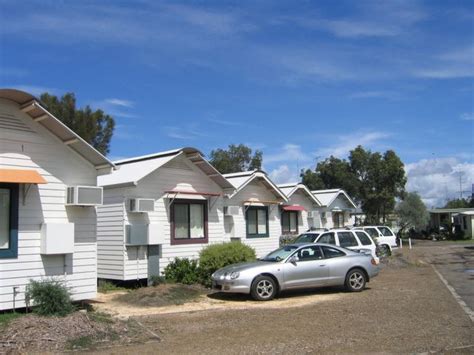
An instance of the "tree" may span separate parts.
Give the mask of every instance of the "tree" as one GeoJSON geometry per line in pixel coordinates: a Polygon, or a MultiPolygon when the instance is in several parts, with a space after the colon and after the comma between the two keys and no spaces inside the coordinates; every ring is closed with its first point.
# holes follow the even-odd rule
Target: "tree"
{"type": "Polygon", "coordinates": [[[44,92],[39,98],[50,112],[87,142],[104,155],[110,152],[110,141],[113,134],[115,123],[113,117],[100,110],[93,111],[88,105],[81,109],[76,108],[76,99],[74,93],[67,93],[60,98],[44,92]]]}
{"type": "Polygon", "coordinates": [[[227,150],[221,149],[212,150],[210,154],[210,163],[222,174],[260,169],[261,169],[263,156],[262,152],[257,149],[252,156],[252,149],[242,144],[238,145],[230,144],[227,150]]]}
{"type": "Polygon", "coordinates": [[[310,190],[318,190],[325,189],[325,187],[324,183],[319,175],[315,172],[314,172],[310,169],[303,170],[303,168],[300,173],[300,176],[302,180],[302,183],[307,186],[310,190]]]}
{"type": "Polygon", "coordinates": [[[461,198],[459,199],[453,199],[448,201],[444,207],[445,208],[467,208],[474,207],[474,198],[469,199],[461,198]]]}
{"type": "Polygon", "coordinates": [[[396,212],[398,216],[400,229],[400,234],[401,234],[408,229],[413,228],[416,230],[423,230],[428,225],[429,219],[429,214],[424,203],[416,192],[412,192],[406,194],[404,199],[397,205],[396,212]]]}

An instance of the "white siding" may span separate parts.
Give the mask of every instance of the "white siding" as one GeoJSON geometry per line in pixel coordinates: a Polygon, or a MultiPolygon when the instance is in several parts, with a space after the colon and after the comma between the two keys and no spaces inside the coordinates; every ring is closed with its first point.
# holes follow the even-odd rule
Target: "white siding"
{"type": "Polygon", "coordinates": [[[225,217],[225,230],[228,238],[240,238],[242,242],[254,248],[258,257],[262,257],[271,251],[279,247],[279,240],[281,233],[280,210],[278,205],[272,205],[268,206],[269,214],[269,237],[265,238],[246,238],[246,225],[244,201],[252,200],[259,201],[274,201],[278,198],[262,184],[254,181],[246,186],[243,190],[238,193],[231,199],[224,202],[228,206],[239,206],[239,214],[235,216],[225,217]]]}
{"type": "Polygon", "coordinates": [[[344,211],[344,226],[348,226],[352,227],[355,222],[355,217],[350,215],[349,209],[353,209],[353,207],[347,200],[344,196],[340,195],[327,207],[319,208],[320,212],[326,211],[326,219],[321,218],[321,227],[326,228],[334,228],[333,217],[331,211],[335,209],[344,211]]]}
{"type": "MultiPolygon", "coordinates": [[[[168,200],[164,191],[179,190],[201,192],[222,193],[222,189],[186,158],[179,156],[145,178],[135,187],[118,189],[114,188],[104,190],[105,196],[115,197],[122,196],[124,202],[130,198],[155,198],[155,211],[146,213],[132,213],[125,211],[123,218],[123,224],[158,224],[165,241],[161,246],[160,255],[160,273],[175,258],[197,258],[200,250],[208,244],[194,244],[174,245],[170,244],[171,233],[168,200]]],[[[125,246],[125,237],[122,237],[121,251],[124,257],[123,265],[124,271],[122,280],[131,280],[148,278],[147,247],[125,246]]],[[[211,197],[208,201],[209,205],[208,216],[208,230],[209,244],[221,242],[226,241],[224,230],[222,197],[211,197]]],[[[99,250],[107,250],[105,243],[109,237],[104,235],[99,237],[99,250]]],[[[99,253],[99,264],[103,263],[99,253]]],[[[105,205],[109,204],[106,199],[105,205]]],[[[104,278],[113,278],[104,276],[104,278]]]]}
{"type": "Polygon", "coordinates": [[[78,300],[96,297],[96,213],[94,208],[70,207],[65,206],[66,185],[96,185],[96,172],[95,168],[61,142],[40,125],[32,121],[30,117],[18,110],[18,105],[7,100],[0,100],[0,115],[17,121],[19,125],[29,127],[29,129],[11,129],[4,125],[0,126],[0,168],[25,169],[34,168],[49,182],[43,185],[32,185],[26,197],[20,187],[18,247],[18,258],[0,258],[0,310],[13,308],[13,287],[18,286],[20,293],[16,298],[16,307],[23,307],[25,287],[31,279],[39,280],[45,277],[53,277],[64,280],[70,288],[74,299],[78,300]],[[47,222],[54,223],[71,222],[75,224],[75,245],[73,254],[66,255],[44,256],[40,255],[40,232],[41,224],[47,222]]]}
{"type": "Polygon", "coordinates": [[[305,208],[305,211],[301,211],[298,215],[298,232],[301,233],[307,231],[311,227],[316,227],[313,218],[308,218],[308,211],[318,210],[316,206],[306,193],[299,189],[289,198],[288,204],[293,205],[299,205],[305,208]]]}

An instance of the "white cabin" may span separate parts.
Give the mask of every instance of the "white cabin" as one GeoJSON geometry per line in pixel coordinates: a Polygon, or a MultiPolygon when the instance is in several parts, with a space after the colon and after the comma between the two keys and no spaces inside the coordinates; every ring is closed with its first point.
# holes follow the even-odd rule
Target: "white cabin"
{"type": "Polygon", "coordinates": [[[317,190],[311,191],[321,204],[321,207],[319,208],[322,228],[337,228],[350,227],[354,226],[355,220],[353,213],[356,211],[357,207],[354,202],[344,190],[340,189],[329,189],[327,190],[317,190]]]}
{"type": "Polygon", "coordinates": [[[90,299],[96,297],[97,281],[96,216],[95,206],[101,203],[103,190],[97,187],[97,175],[110,173],[114,165],[46,110],[36,98],[25,92],[9,89],[0,89],[0,310],[25,307],[25,290],[30,281],[53,278],[65,282],[74,300],[90,299]]]}
{"type": "Polygon", "coordinates": [[[177,257],[196,259],[201,249],[209,244],[229,241],[224,232],[223,209],[223,195],[234,191],[233,186],[213,167],[203,157],[202,153],[193,148],[184,148],[114,162],[118,169],[111,174],[100,178],[98,184],[104,188],[104,203],[98,210],[98,277],[104,279],[123,280],[121,281],[147,279],[160,275],[166,266],[177,257]]]}
{"type": "Polygon", "coordinates": [[[236,191],[225,199],[225,215],[224,219],[226,236],[232,240],[238,240],[254,248],[258,257],[262,257],[278,247],[281,234],[280,210],[279,206],[283,203],[289,202],[284,193],[272,182],[264,172],[255,170],[246,172],[227,174],[223,175],[232,184],[236,191]]]}
{"type": "Polygon", "coordinates": [[[321,220],[319,210],[321,204],[318,200],[304,184],[298,183],[291,183],[278,185],[279,189],[288,197],[288,203],[281,206],[281,233],[284,235],[297,235],[312,228],[321,228],[321,220]]]}

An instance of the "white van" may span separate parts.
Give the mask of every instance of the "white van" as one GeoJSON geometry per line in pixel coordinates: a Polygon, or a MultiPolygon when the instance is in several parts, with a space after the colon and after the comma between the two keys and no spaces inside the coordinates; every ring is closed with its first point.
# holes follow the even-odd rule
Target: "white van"
{"type": "Polygon", "coordinates": [[[386,226],[362,226],[353,229],[358,230],[360,229],[366,232],[376,241],[383,253],[390,255],[393,247],[397,248],[397,240],[396,236],[390,228],[386,226]]]}

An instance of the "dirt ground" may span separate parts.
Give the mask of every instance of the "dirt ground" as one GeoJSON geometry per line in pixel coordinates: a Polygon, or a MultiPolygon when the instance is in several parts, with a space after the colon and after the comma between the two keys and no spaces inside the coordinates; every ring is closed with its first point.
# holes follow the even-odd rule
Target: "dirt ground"
{"type": "Polygon", "coordinates": [[[279,299],[269,302],[255,302],[244,296],[215,296],[202,299],[192,304],[151,310],[132,307],[128,314],[161,338],[160,342],[111,349],[101,352],[106,354],[129,353],[174,353],[178,354],[197,353],[215,354],[224,352],[233,354],[240,353],[295,353],[299,354],[320,352],[343,353],[351,352],[362,353],[372,352],[409,353],[439,352],[446,353],[474,353],[474,325],[424,258],[424,253],[403,249],[404,258],[393,258],[392,262],[382,270],[379,276],[372,280],[365,291],[360,293],[347,293],[340,289],[322,289],[303,292],[284,293],[279,299]]]}

